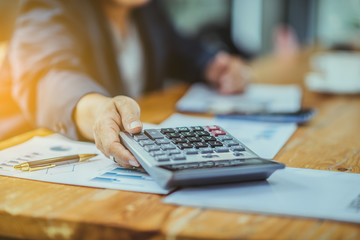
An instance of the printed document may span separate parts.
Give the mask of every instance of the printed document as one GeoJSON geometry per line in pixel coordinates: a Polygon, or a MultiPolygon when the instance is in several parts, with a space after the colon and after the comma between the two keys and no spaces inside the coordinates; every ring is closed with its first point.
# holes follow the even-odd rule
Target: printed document
{"type": "Polygon", "coordinates": [[[236,113],[255,114],[260,113],[264,114],[269,113],[293,113],[299,111],[301,107],[302,91],[297,85],[280,85],[258,84],[252,84],[247,87],[246,91],[242,94],[226,95],[222,95],[216,92],[216,90],[202,83],[198,83],[191,86],[187,93],[177,102],[176,106],[178,111],[183,112],[195,112],[202,113],[225,114],[236,113]]]}
{"type": "Polygon", "coordinates": [[[0,175],[57,183],[94,187],[153,193],[165,194],[169,191],[162,188],[147,174],[143,172],[121,168],[118,164],[107,158],[99,151],[93,143],[74,141],[68,139],[58,134],[54,134],[46,137],[35,137],[28,141],[22,144],[0,151],[0,175]],[[99,155],[87,161],[62,165],[51,168],[30,172],[25,172],[14,170],[13,166],[19,164],[29,161],[57,157],[79,154],[83,153],[95,153],[99,155]]]}
{"type": "Polygon", "coordinates": [[[294,168],[286,168],[283,170],[277,170],[266,181],[262,181],[243,183],[188,188],[177,191],[164,199],[165,203],[198,207],[203,208],[213,208],[234,211],[240,211],[267,214],[283,215],[334,220],[353,222],[360,223],[360,190],[358,186],[360,185],[360,174],[318,170],[294,168]]]}

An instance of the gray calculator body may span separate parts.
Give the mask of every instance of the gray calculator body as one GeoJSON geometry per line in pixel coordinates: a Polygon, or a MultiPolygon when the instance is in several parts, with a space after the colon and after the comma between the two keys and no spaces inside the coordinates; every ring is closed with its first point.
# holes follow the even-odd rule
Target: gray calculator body
{"type": "Polygon", "coordinates": [[[130,150],[143,167],[152,177],[155,181],[165,188],[169,188],[181,186],[201,185],[234,182],[263,180],[269,177],[275,170],[285,168],[284,164],[270,160],[262,159],[242,143],[226,131],[218,126],[213,125],[211,126],[202,126],[171,128],[153,129],[147,129],[140,133],[133,135],[128,133],[120,132],[120,136],[123,144],[130,150]]]}

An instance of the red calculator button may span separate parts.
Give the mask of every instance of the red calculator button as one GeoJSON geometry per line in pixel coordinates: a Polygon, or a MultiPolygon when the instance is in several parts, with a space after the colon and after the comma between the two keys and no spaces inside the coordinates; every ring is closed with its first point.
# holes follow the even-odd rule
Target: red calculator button
{"type": "Polygon", "coordinates": [[[211,126],[206,126],[206,127],[209,131],[220,130],[220,128],[216,125],[209,125],[211,126]]]}
{"type": "Polygon", "coordinates": [[[215,130],[211,132],[215,137],[221,135],[226,135],[226,133],[224,131],[220,130],[215,130]]]}

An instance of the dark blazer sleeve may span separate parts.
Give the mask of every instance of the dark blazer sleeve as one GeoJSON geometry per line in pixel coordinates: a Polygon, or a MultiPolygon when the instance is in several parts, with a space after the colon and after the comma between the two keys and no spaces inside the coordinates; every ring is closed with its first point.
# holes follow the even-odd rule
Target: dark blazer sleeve
{"type": "Polygon", "coordinates": [[[213,58],[216,52],[205,48],[197,39],[193,39],[187,38],[178,33],[174,27],[163,5],[162,1],[158,0],[153,0],[142,7],[136,10],[134,16],[137,21],[145,48],[146,52],[146,62],[148,66],[148,70],[150,82],[147,90],[152,90],[163,86],[163,78],[172,78],[184,80],[197,81],[204,80],[204,72],[208,62],[213,58]]]}
{"type": "Polygon", "coordinates": [[[93,92],[109,95],[107,91],[93,79],[86,69],[87,47],[86,34],[82,32],[82,27],[77,18],[76,10],[64,5],[63,1],[47,0],[27,0],[23,3],[10,44],[8,58],[12,83],[12,95],[27,119],[34,127],[46,127],[76,139],[77,135],[72,116],[74,108],[81,97],[88,93],[93,92]]]}
{"type": "Polygon", "coordinates": [[[158,1],[157,6],[159,10],[158,14],[161,19],[161,24],[167,34],[167,43],[169,47],[167,62],[167,73],[168,77],[172,77],[192,81],[205,81],[205,75],[204,75],[206,67],[209,62],[216,54],[218,50],[206,48],[198,39],[184,36],[178,32],[174,26],[163,5],[158,1]]]}

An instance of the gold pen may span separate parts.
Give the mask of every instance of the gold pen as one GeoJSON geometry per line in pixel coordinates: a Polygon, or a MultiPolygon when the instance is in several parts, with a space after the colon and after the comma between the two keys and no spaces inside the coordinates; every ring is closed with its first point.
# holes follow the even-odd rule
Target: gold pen
{"type": "Polygon", "coordinates": [[[75,155],[67,156],[52,158],[39,160],[31,161],[25,163],[19,164],[14,166],[14,169],[24,171],[33,171],[48,168],[54,167],[60,165],[71,163],[80,162],[87,160],[93,157],[97,156],[97,154],[79,154],[75,155]]]}

